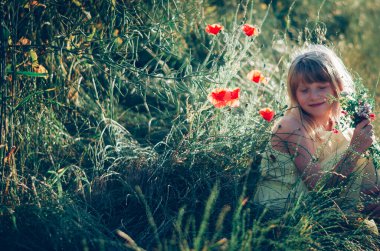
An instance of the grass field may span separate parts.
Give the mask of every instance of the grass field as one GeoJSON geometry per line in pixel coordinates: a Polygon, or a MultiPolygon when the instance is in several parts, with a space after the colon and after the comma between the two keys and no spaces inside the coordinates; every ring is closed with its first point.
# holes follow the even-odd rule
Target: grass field
{"type": "Polygon", "coordinates": [[[297,1],[284,0],[220,1],[181,0],[117,1],[113,0],[29,1],[8,0],[0,2],[1,38],[0,50],[1,96],[0,181],[0,246],[6,250],[379,250],[380,238],[369,230],[361,220],[364,216],[337,206],[338,197],[336,191],[315,191],[303,196],[283,215],[272,215],[270,210],[259,208],[252,201],[260,171],[260,158],[270,137],[273,120],[267,121],[258,112],[269,107],[277,119],[286,109],[286,75],[292,53],[305,44],[320,43],[333,47],[345,62],[355,78],[368,88],[368,93],[378,100],[379,33],[377,28],[380,6],[378,1],[351,0],[319,1],[315,0],[297,1]],[[230,93],[232,98],[225,104],[210,99],[211,93],[222,89],[230,93]],[[224,28],[214,35],[206,31],[208,24],[219,24],[224,28]],[[249,36],[241,29],[244,24],[251,24],[255,31],[249,36]],[[239,106],[235,95],[239,89],[239,106]]]}

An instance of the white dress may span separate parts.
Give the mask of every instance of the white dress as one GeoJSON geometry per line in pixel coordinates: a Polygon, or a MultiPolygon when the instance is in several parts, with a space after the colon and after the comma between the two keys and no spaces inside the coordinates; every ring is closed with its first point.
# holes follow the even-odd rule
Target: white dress
{"type": "MultiPolygon", "coordinates": [[[[308,189],[302,180],[299,172],[294,163],[293,158],[290,154],[281,152],[274,149],[269,141],[261,163],[261,176],[258,183],[254,199],[255,203],[265,206],[276,212],[282,212],[295,202],[301,196],[308,192],[308,189]]],[[[339,161],[341,156],[348,148],[353,133],[353,129],[349,129],[343,132],[334,133],[331,131],[326,131],[321,134],[322,142],[317,146],[315,155],[323,170],[329,172],[339,161]]],[[[365,175],[364,168],[368,164],[373,165],[372,162],[364,158],[360,158],[353,173],[357,175],[350,187],[346,189],[346,196],[353,201],[359,201],[362,181],[365,175]]]]}

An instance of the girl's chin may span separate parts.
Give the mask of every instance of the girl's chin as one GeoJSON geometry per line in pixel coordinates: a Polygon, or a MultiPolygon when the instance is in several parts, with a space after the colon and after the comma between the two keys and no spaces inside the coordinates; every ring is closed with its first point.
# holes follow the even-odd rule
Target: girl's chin
{"type": "Polygon", "coordinates": [[[326,107],[325,108],[322,104],[321,106],[313,107],[306,110],[306,112],[312,115],[323,116],[332,111],[326,107]]]}

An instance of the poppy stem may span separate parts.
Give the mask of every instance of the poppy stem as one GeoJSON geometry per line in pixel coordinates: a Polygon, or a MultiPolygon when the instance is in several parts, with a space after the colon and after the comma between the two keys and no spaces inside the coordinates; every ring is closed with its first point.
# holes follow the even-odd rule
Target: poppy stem
{"type": "Polygon", "coordinates": [[[211,45],[212,44],[210,49],[204,61],[199,69],[198,69],[199,71],[206,67],[208,61],[210,57],[215,45],[215,41],[213,41],[217,38],[216,37],[215,35],[211,41],[211,45]]]}

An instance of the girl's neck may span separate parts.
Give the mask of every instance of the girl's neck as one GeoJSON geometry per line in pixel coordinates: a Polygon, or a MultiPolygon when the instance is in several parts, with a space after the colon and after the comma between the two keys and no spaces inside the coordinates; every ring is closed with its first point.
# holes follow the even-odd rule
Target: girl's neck
{"type": "Polygon", "coordinates": [[[327,118],[329,119],[326,119],[322,121],[318,121],[315,123],[326,131],[331,131],[334,127],[334,122],[331,118],[327,118]]]}
{"type": "MultiPolygon", "coordinates": [[[[333,119],[331,119],[330,115],[327,117],[320,118],[316,118],[308,117],[311,118],[313,121],[315,126],[325,131],[333,131],[331,130],[335,127],[335,123],[333,119]]],[[[293,110],[286,114],[298,120],[302,125],[302,114],[303,112],[298,110],[298,111],[293,110]]]]}

